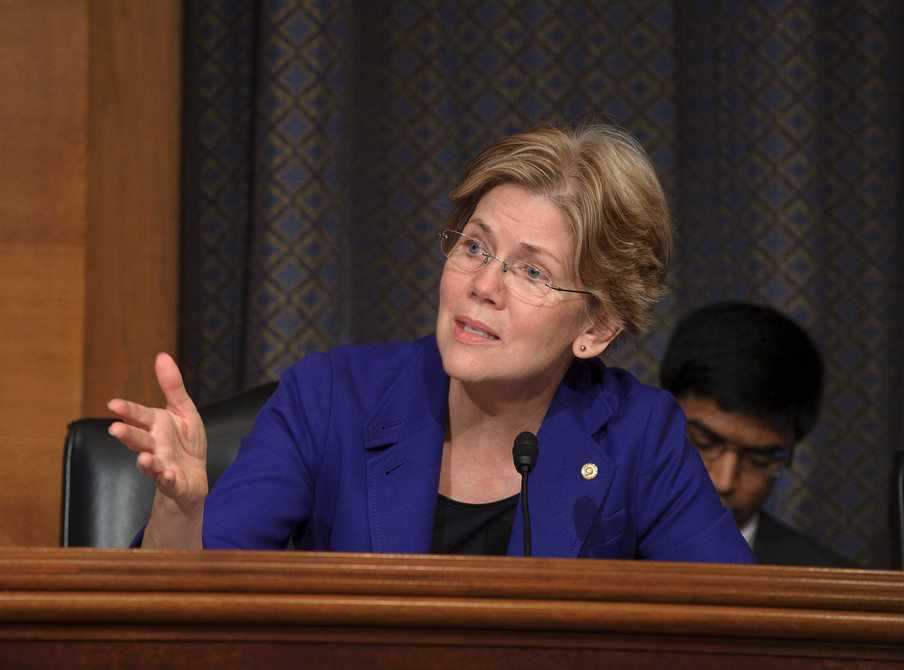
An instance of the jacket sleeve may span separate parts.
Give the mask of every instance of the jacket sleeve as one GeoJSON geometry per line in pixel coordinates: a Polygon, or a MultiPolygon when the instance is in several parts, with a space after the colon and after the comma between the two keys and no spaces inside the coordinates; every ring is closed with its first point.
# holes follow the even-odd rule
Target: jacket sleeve
{"type": "Polygon", "coordinates": [[[312,510],[315,482],[321,463],[332,416],[332,372],[330,360],[319,354],[310,354],[282,375],[278,389],[260,412],[248,437],[243,440],[236,460],[217,481],[206,500],[203,536],[205,547],[227,549],[281,549],[286,547],[290,539],[303,533],[312,510]]]}
{"type": "Polygon", "coordinates": [[[730,510],[723,507],[697,451],[686,439],[686,422],[681,408],[669,393],[660,392],[651,409],[642,442],[641,466],[635,488],[635,503],[638,514],[638,549],[640,557],[653,560],[670,561],[736,563],[756,563],[754,555],[738,529],[730,510]]]}

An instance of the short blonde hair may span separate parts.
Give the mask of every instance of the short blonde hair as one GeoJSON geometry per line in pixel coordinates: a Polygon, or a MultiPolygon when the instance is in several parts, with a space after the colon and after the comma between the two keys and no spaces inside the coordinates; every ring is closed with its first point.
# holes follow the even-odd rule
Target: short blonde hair
{"type": "Polygon", "coordinates": [[[648,156],[636,139],[616,126],[600,125],[573,130],[544,125],[527,132],[502,139],[481,152],[469,165],[464,181],[449,195],[454,207],[447,220],[447,229],[462,231],[484,195],[495,186],[507,183],[516,184],[536,195],[547,197],[562,213],[573,234],[576,247],[574,266],[581,283],[591,294],[585,303],[586,317],[605,326],[614,326],[632,334],[642,333],[648,328],[657,301],[668,292],[666,277],[672,244],[672,227],[667,202],[648,156]]]}

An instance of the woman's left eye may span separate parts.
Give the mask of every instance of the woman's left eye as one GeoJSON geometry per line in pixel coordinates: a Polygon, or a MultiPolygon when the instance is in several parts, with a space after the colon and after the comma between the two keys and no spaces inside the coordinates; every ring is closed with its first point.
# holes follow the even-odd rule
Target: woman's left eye
{"type": "Polygon", "coordinates": [[[533,280],[539,280],[543,278],[544,274],[538,269],[532,266],[526,266],[525,271],[527,277],[533,280]]]}

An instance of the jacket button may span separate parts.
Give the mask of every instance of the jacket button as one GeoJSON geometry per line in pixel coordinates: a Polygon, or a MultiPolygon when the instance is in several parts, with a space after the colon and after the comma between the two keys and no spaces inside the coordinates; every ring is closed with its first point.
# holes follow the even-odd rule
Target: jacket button
{"type": "Polygon", "coordinates": [[[583,466],[581,470],[581,474],[585,480],[590,480],[596,477],[598,473],[598,467],[592,463],[588,463],[583,466]]]}

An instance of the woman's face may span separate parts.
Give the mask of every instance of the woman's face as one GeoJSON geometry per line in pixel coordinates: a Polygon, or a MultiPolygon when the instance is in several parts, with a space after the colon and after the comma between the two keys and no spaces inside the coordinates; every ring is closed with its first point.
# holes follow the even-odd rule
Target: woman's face
{"type": "MultiPolygon", "coordinates": [[[[492,260],[475,271],[469,271],[447,260],[441,278],[437,338],[445,370],[452,378],[464,383],[499,382],[510,383],[516,393],[531,393],[557,386],[590,330],[596,330],[582,315],[584,296],[550,291],[541,304],[523,299],[509,289],[511,275],[505,276],[501,263],[492,260]]],[[[562,215],[550,201],[513,184],[503,184],[487,192],[480,200],[473,215],[462,232],[480,242],[490,254],[504,261],[516,259],[526,261],[546,273],[557,287],[583,289],[576,278],[573,263],[575,243],[562,215]]],[[[587,338],[587,356],[600,354],[587,338]]]]}

